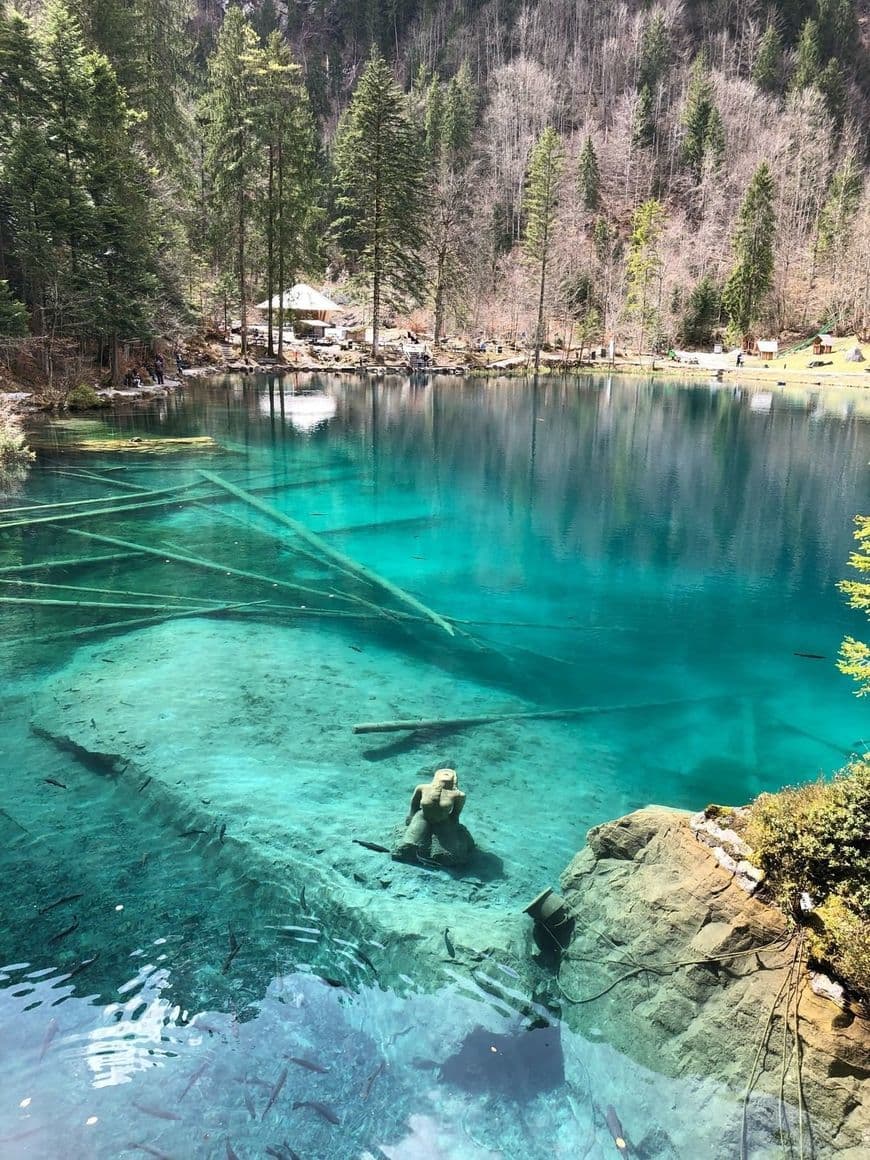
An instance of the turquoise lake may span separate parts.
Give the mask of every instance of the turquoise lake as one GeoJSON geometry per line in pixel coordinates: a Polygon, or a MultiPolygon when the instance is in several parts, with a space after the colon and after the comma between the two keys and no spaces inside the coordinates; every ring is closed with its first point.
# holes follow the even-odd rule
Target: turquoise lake
{"type": "Polygon", "coordinates": [[[637,1156],[729,1155],[740,1125],[740,1098],[708,1076],[668,1078],[618,1052],[592,1014],[582,1031],[563,1022],[544,968],[528,966],[534,949],[523,907],[561,874],[592,826],[653,802],[694,811],[832,773],[870,740],[867,713],[834,663],[842,636],[867,632],[835,585],[847,575],[854,515],[867,512],[870,421],[762,392],[612,378],[368,380],[325,375],[191,380],[180,394],[126,411],[31,423],[37,462],[0,517],[0,739],[3,920],[0,924],[0,1154],[5,1158],[266,1156],[329,1160],[613,1155],[601,1107],[616,1107],[637,1156]],[[377,849],[394,843],[415,785],[445,763],[456,767],[479,857],[462,873],[396,863],[377,849]],[[451,732],[354,734],[356,723],[504,715],[586,708],[577,717],[512,719],[451,732]],[[217,445],[162,454],[76,450],[81,439],[211,436],[217,445]],[[480,1034],[520,1044],[495,1066],[474,1056],[480,1034]],[[288,524],[223,488],[222,480],[289,518],[288,524]],[[559,1046],[521,1038],[548,1026],[559,1046]],[[474,971],[455,948],[474,950],[474,971]]]}

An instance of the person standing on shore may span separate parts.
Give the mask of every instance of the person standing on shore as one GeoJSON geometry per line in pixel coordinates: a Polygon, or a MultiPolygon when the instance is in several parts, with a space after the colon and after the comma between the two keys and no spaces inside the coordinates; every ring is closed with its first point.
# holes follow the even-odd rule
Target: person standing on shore
{"type": "Polygon", "coordinates": [[[155,376],[158,384],[163,386],[164,380],[164,373],[165,361],[162,354],[158,353],[154,359],[155,376]]]}

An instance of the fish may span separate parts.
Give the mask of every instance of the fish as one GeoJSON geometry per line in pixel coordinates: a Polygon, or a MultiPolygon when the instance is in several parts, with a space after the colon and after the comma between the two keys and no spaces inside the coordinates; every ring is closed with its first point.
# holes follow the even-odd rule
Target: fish
{"type": "Polygon", "coordinates": [[[156,1158],[156,1160],[172,1160],[171,1156],[147,1144],[133,1142],[126,1145],[127,1148],[140,1150],[156,1158]]]}
{"type": "Polygon", "coordinates": [[[208,1061],[206,1060],[199,1065],[191,1075],[183,1090],[179,1096],[178,1102],[182,1101],[196,1082],[203,1074],[207,1067],[208,1061]]]}
{"type": "Polygon", "coordinates": [[[303,913],[307,913],[307,905],[305,893],[305,889],[304,884],[301,889],[300,898],[300,903],[303,913]]]}
{"type": "Polygon", "coordinates": [[[257,1118],[255,1107],[249,1092],[245,1091],[243,1094],[243,1099],[247,1110],[252,1120],[256,1120],[257,1118]]]}
{"type": "Polygon", "coordinates": [[[67,786],[65,784],[54,778],[49,777],[42,780],[47,784],[66,790],[67,786]]]}
{"type": "Polygon", "coordinates": [[[70,979],[78,975],[94,963],[99,957],[99,952],[97,952],[89,958],[83,960],[68,973],[67,978],[70,979]]]}
{"type": "Polygon", "coordinates": [[[332,977],[318,976],[323,983],[330,987],[340,989],[349,989],[346,983],[332,977]]]}
{"type": "Polygon", "coordinates": [[[297,1057],[284,1054],[284,1058],[308,1070],[320,1074],[326,1074],[330,1069],[314,1061],[309,1060],[303,1057],[297,1057]]]}
{"type": "Polygon", "coordinates": [[[238,1155],[233,1148],[228,1138],[225,1143],[226,1153],[226,1160],[239,1160],[238,1155]]]}
{"type": "Polygon", "coordinates": [[[377,1067],[366,1080],[363,1086],[361,1097],[363,1101],[367,1100],[371,1092],[372,1087],[375,1081],[385,1068],[385,1062],[382,1060],[377,1067]]]}
{"type": "Polygon", "coordinates": [[[220,828],[219,835],[219,843],[223,844],[224,839],[226,832],[227,827],[226,823],[223,823],[220,828]]]}
{"type": "Polygon", "coordinates": [[[444,933],[444,939],[448,955],[451,959],[455,958],[455,946],[451,940],[449,928],[445,928],[444,933]]]}
{"type": "Polygon", "coordinates": [[[83,897],[83,893],[76,893],[71,895],[62,897],[57,899],[53,902],[37,910],[39,914],[44,914],[60,906],[79,899],[83,897]]]}
{"type": "Polygon", "coordinates": [[[72,924],[68,928],[53,935],[48,941],[49,945],[60,941],[72,933],[78,928],[79,924],[78,916],[74,915],[72,924]]]}
{"type": "Polygon", "coordinates": [[[284,1068],[280,1075],[272,1090],[271,1094],[262,1114],[261,1119],[263,1119],[275,1102],[283,1087],[286,1081],[288,1069],[284,1068]]]}
{"type": "Polygon", "coordinates": [[[327,1105],[317,1101],[306,1101],[295,1101],[292,1106],[293,1110],[304,1108],[309,1108],[315,1111],[321,1116],[329,1122],[338,1125],[340,1121],[334,1110],[327,1105]]]}
{"type": "Polygon", "coordinates": [[[357,653],[362,653],[363,651],[361,647],[351,644],[349,647],[354,651],[359,652],[357,653]]]}
{"type": "Polygon", "coordinates": [[[363,963],[369,967],[376,977],[378,977],[378,971],[373,962],[361,948],[357,947],[355,949],[355,953],[363,963]]]}
{"type": "Polygon", "coordinates": [[[148,786],[152,780],[152,776],[148,776],[142,783],[138,788],[137,792],[140,793],[148,786]]]}
{"type": "Polygon", "coordinates": [[[183,832],[178,836],[182,837],[182,838],[195,835],[201,835],[207,832],[205,829],[199,828],[192,828],[183,832]]]}
{"type": "Polygon", "coordinates": [[[226,974],[240,949],[240,944],[233,931],[229,929],[229,951],[224,961],[221,973],[226,974]]]}
{"type": "Polygon", "coordinates": [[[809,659],[828,659],[822,654],[811,653],[809,652],[796,651],[792,654],[798,657],[809,659]]]}
{"type": "Polygon", "coordinates": [[[375,852],[386,853],[390,853],[389,849],[382,845],[370,841],[353,838],[352,842],[375,852]]]}
{"type": "Polygon", "coordinates": [[[55,1018],[51,1018],[48,1023],[42,1043],[39,1059],[40,1063],[46,1054],[53,1040],[59,1029],[59,1021],[55,1018]]]}
{"type": "Polygon", "coordinates": [[[617,1150],[624,1154],[628,1155],[628,1146],[625,1138],[624,1131],[618,1116],[613,1106],[608,1104],[605,1113],[605,1120],[608,1128],[613,1138],[617,1150]]]}
{"type": "Polygon", "coordinates": [[[135,1101],[131,1101],[133,1107],[142,1112],[153,1117],[165,1120],[174,1121],[182,1121],[182,1116],[170,1110],[148,1105],[141,1104],[135,1101]]]}

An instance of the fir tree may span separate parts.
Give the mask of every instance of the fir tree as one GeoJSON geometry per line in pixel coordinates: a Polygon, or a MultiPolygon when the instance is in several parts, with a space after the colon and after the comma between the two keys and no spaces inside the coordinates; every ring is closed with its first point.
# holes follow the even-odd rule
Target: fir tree
{"type": "Polygon", "coordinates": [[[752,327],[759,318],[764,299],[772,284],[773,276],[775,230],[774,184],[769,165],[764,161],[755,172],[740,207],[733,242],[735,265],[723,289],[722,301],[733,331],[747,344],[752,327]]]}
{"type": "Polygon", "coordinates": [[[716,163],[721,160],[725,150],[724,128],[714,100],[712,85],[704,56],[700,56],[693,62],[687,97],[682,119],[684,128],[683,157],[696,182],[700,182],[705,160],[708,156],[716,163]]]}
{"type": "Polygon", "coordinates": [[[391,288],[401,294],[420,292],[423,278],[423,265],[420,254],[423,238],[423,214],[425,202],[425,175],[418,163],[418,137],[407,113],[403,96],[385,61],[375,49],[355,91],[335,148],[337,207],[341,216],[337,224],[346,251],[370,278],[372,298],[373,357],[377,357],[381,306],[385,291],[391,288]]]}
{"type": "Polygon", "coordinates": [[[658,9],[645,21],[641,44],[637,84],[638,90],[646,86],[652,93],[665,78],[670,64],[671,51],[669,30],[663,13],[658,9]]]}
{"type": "Polygon", "coordinates": [[[710,275],[704,275],[693,288],[689,296],[680,326],[680,337],[688,347],[700,347],[709,345],[712,341],[721,316],[721,293],[710,275]]]}
{"type": "Polygon", "coordinates": [[[657,129],[655,119],[652,93],[648,85],[643,85],[639,91],[632,126],[632,137],[633,143],[636,147],[651,148],[655,142],[657,129]]]}
{"type": "Polygon", "coordinates": [[[552,127],[546,127],[533,148],[527,172],[524,205],[525,224],[524,247],[529,258],[536,263],[539,276],[538,306],[534,354],[534,369],[537,374],[540,362],[540,349],[545,337],[544,314],[547,269],[550,260],[559,194],[559,184],[563,162],[562,140],[552,127]]]}
{"type": "Polygon", "coordinates": [[[215,53],[209,63],[208,88],[204,103],[205,122],[208,130],[206,162],[212,185],[213,227],[219,239],[234,253],[241,320],[241,342],[243,355],[247,352],[247,246],[251,214],[251,204],[260,158],[253,123],[255,103],[255,70],[258,48],[256,35],[239,8],[230,8],[224,20],[215,53]]]}
{"type": "Polygon", "coordinates": [[[26,307],[12,296],[6,280],[0,280],[0,337],[24,337],[28,331],[28,321],[26,307]]]}
{"type": "Polygon", "coordinates": [[[775,93],[780,90],[782,81],[782,43],[777,29],[774,24],[769,24],[766,28],[759,43],[757,56],[752,68],[751,76],[756,85],[763,91],[769,93],[775,93]]]}
{"type": "Polygon", "coordinates": [[[274,313],[272,302],[277,287],[279,296],[278,315],[278,356],[283,354],[284,311],[283,293],[287,283],[314,248],[314,227],[319,216],[314,131],[307,92],[302,82],[300,68],[280,33],[272,32],[264,49],[252,57],[254,119],[261,145],[265,151],[267,179],[265,203],[261,200],[261,208],[264,213],[267,252],[266,281],[268,302],[267,350],[274,354],[274,313]]]}
{"type": "Polygon", "coordinates": [[[664,217],[664,206],[657,200],[651,199],[639,206],[633,216],[626,267],[627,295],[626,305],[629,316],[638,319],[638,351],[642,353],[644,346],[644,335],[648,330],[657,326],[660,314],[658,302],[663,267],[660,246],[664,217]]]}
{"type": "Polygon", "coordinates": [[[425,104],[424,123],[426,151],[432,160],[437,162],[440,158],[444,140],[444,126],[445,116],[444,91],[437,78],[432,78],[425,92],[425,104]]]}
{"type": "Polygon", "coordinates": [[[863,178],[854,153],[849,152],[834,174],[819,218],[819,250],[822,255],[838,256],[848,245],[851,230],[860,202],[863,185],[863,178]]]}
{"type": "Polygon", "coordinates": [[[596,155],[591,137],[587,135],[580,153],[578,168],[578,186],[581,203],[584,209],[591,212],[597,211],[600,204],[600,174],[596,155]]]}
{"type": "Polygon", "coordinates": [[[815,19],[808,18],[802,26],[796,54],[795,65],[791,80],[791,90],[797,91],[816,84],[821,70],[821,53],[818,24],[815,19]]]}
{"type": "Polygon", "coordinates": [[[860,44],[860,37],[855,0],[818,0],[817,5],[818,38],[821,60],[828,61],[834,57],[847,62],[853,58],[856,46],[860,44]]]}
{"type": "Polygon", "coordinates": [[[816,85],[824,100],[826,108],[831,119],[835,139],[838,139],[842,131],[846,113],[847,103],[847,92],[843,77],[843,67],[837,59],[830,59],[816,80],[816,85]]]}
{"type": "Polygon", "coordinates": [[[475,92],[467,62],[463,62],[458,71],[448,84],[444,103],[443,126],[443,142],[450,163],[455,166],[464,164],[470,154],[475,118],[475,92]]]}

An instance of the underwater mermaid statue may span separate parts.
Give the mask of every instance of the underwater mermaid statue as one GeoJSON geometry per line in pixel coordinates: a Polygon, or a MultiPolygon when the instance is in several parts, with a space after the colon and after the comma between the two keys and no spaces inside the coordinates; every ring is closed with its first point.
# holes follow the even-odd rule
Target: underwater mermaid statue
{"type": "Polygon", "coordinates": [[[443,768],[435,772],[430,783],[418,785],[413,794],[403,834],[392,852],[393,859],[409,861],[420,859],[448,866],[460,865],[468,861],[474,850],[474,842],[467,828],[459,822],[459,816],[465,804],[466,794],[459,789],[455,769],[443,768]]]}

